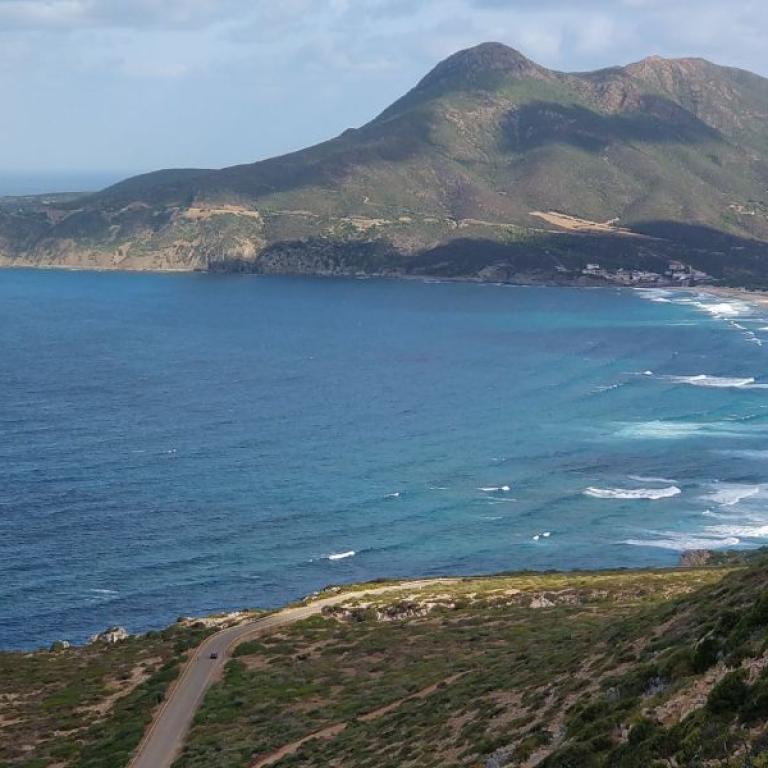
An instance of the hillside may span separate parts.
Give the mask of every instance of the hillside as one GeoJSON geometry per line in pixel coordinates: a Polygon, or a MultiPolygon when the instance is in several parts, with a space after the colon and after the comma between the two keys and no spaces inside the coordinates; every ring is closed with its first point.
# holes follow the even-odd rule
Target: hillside
{"type": "MultiPolygon", "coordinates": [[[[768,561],[764,553],[746,562],[727,560],[721,565],[660,570],[555,574],[508,574],[464,579],[395,596],[357,597],[353,587],[344,602],[316,616],[238,646],[222,680],[208,691],[176,768],[245,768],[319,766],[539,768],[694,768],[765,768],[768,752],[768,561]]],[[[118,768],[125,765],[185,656],[212,629],[187,621],[159,633],[77,648],[0,655],[0,763],[13,768],[118,768]]]]}
{"type": "Polygon", "coordinates": [[[457,53],[440,63],[409,92],[369,123],[309,149],[256,163],[217,170],[171,169],[131,178],[98,193],[74,199],[0,200],[0,265],[54,265],[130,269],[187,269],[336,274],[431,274],[509,280],[578,282],[586,262],[664,273],[668,261],[675,258],[729,284],[768,285],[768,79],[698,59],[649,58],[637,63],[588,73],[564,73],[547,70],[502,44],[488,43],[457,53]]]}

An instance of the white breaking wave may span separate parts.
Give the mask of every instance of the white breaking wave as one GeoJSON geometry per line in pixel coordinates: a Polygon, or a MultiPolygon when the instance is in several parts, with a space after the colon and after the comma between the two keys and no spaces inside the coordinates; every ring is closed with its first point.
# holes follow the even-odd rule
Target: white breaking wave
{"type": "Polygon", "coordinates": [[[332,561],[345,559],[351,557],[355,556],[356,552],[354,551],[347,551],[340,553],[333,553],[328,556],[328,560],[332,560],[332,561]]]}
{"type": "Polygon", "coordinates": [[[400,497],[401,495],[401,491],[397,491],[387,494],[385,498],[390,499],[395,499],[400,497]]]}
{"type": "Polygon", "coordinates": [[[696,307],[704,311],[717,318],[731,318],[751,314],[752,308],[746,303],[739,301],[717,302],[695,301],[691,303],[696,307]]]}
{"type": "Polygon", "coordinates": [[[487,493],[500,492],[508,492],[512,489],[509,485],[505,485],[501,486],[480,487],[479,490],[487,493]]]}
{"type": "Polygon", "coordinates": [[[768,524],[756,525],[719,524],[706,527],[708,532],[714,535],[757,539],[768,538],[768,524]]]}
{"type": "Polygon", "coordinates": [[[664,483],[672,485],[678,481],[663,477],[646,476],[634,475],[628,475],[629,479],[639,482],[664,483]]]}
{"type": "Polygon", "coordinates": [[[105,589],[91,589],[90,591],[94,593],[106,595],[112,595],[119,594],[117,590],[105,589]]]}
{"type": "Polygon", "coordinates": [[[748,434],[737,422],[724,420],[719,422],[684,422],[655,420],[647,422],[626,423],[619,425],[619,429],[614,433],[614,437],[640,439],[682,439],[701,434],[710,437],[742,437],[748,434]]]}
{"type": "Polygon", "coordinates": [[[684,438],[696,434],[708,426],[701,423],[681,422],[649,421],[640,423],[626,424],[620,428],[616,434],[621,437],[664,439],[684,438]]]}
{"type": "Polygon", "coordinates": [[[610,488],[606,489],[590,487],[583,491],[584,495],[602,499],[655,500],[672,497],[681,494],[681,489],[676,486],[669,486],[669,487],[653,489],[648,488],[634,489],[610,488]]]}
{"type": "Polygon", "coordinates": [[[695,549],[714,549],[738,545],[741,541],[736,537],[716,538],[700,537],[685,534],[664,534],[661,538],[645,539],[628,539],[621,542],[628,545],[644,547],[650,547],[680,551],[695,549]]]}
{"type": "Polygon", "coordinates": [[[743,500],[757,495],[761,492],[762,487],[758,485],[751,485],[729,484],[717,488],[714,492],[705,496],[705,499],[721,506],[734,506],[743,500]]]}
{"type": "Polygon", "coordinates": [[[746,377],[742,378],[732,377],[722,377],[703,374],[688,376],[665,376],[661,378],[676,384],[685,384],[702,387],[725,388],[762,389],[768,388],[768,385],[756,383],[754,377],[746,377]]]}

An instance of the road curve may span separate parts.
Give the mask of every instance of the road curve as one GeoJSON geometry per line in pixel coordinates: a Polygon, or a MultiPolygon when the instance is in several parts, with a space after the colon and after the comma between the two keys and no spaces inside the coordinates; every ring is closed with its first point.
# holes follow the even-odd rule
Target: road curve
{"type": "Polygon", "coordinates": [[[455,581],[451,579],[433,579],[399,583],[394,585],[343,593],[321,599],[304,606],[284,609],[268,616],[222,630],[206,638],[196,649],[176,681],[172,685],[164,702],[158,711],[129,764],[128,768],[169,768],[179,753],[195,714],[208,688],[220,675],[233,650],[236,646],[265,632],[288,625],[317,614],[325,607],[343,602],[352,598],[403,589],[418,589],[440,583],[455,581]],[[219,655],[215,660],[210,658],[214,653],[219,655]]]}

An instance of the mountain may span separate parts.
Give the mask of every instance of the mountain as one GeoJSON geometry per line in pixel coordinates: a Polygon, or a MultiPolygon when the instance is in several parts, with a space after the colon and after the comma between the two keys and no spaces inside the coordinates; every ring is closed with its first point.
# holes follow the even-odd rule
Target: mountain
{"type": "Polygon", "coordinates": [[[527,280],[582,281],[585,263],[598,261],[607,269],[629,268],[663,272],[672,258],[730,284],[768,285],[768,79],[699,59],[648,58],[634,64],[585,73],[562,73],[543,68],[502,43],[488,43],[454,54],[436,66],[414,88],[368,124],[310,148],[260,162],[217,170],[189,169],[165,170],[130,178],[100,192],[75,199],[0,200],[0,265],[58,265],[128,269],[188,269],[339,274],[429,274],[527,280]]]}

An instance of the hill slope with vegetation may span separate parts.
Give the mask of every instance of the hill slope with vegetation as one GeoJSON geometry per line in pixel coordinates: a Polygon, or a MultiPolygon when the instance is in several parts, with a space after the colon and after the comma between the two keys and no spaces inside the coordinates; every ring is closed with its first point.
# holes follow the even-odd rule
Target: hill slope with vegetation
{"type": "Polygon", "coordinates": [[[698,59],[669,60],[653,57],[628,66],[575,74],[549,71],[502,44],[487,43],[450,56],[372,122],[316,146],[271,160],[217,170],[182,169],[162,171],[131,178],[99,193],[74,199],[0,200],[0,264],[69,266],[133,269],[188,269],[335,274],[429,274],[510,279],[574,281],[587,262],[603,257],[617,267],[660,271],[673,257],[735,285],[768,283],[768,79],[698,59]]]}
{"type": "MultiPolygon", "coordinates": [[[[768,555],[761,553],[747,562],[726,559],[722,565],[661,570],[513,574],[463,579],[397,595],[362,596],[352,590],[347,601],[317,616],[241,645],[204,701],[175,768],[263,768],[267,766],[423,767],[655,768],[764,768],[768,763],[768,555]]],[[[209,631],[192,624],[116,643],[29,653],[0,653],[0,763],[15,768],[118,768],[124,766],[189,648],[209,631]]]]}

